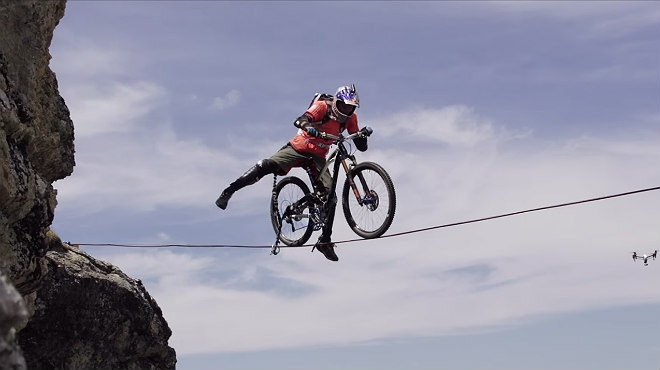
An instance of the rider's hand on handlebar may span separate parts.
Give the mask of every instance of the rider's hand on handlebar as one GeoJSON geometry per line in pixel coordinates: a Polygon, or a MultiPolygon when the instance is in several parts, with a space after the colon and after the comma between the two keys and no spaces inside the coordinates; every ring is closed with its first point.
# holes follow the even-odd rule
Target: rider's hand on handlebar
{"type": "Polygon", "coordinates": [[[362,136],[366,137],[371,135],[373,133],[373,129],[367,125],[360,130],[361,136],[362,136]]]}
{"type": "Polygon", "coordinates": [[[314,137],[319,137],[320,135],[319,131],[314,127],[310,125],[307,125],[303,127],[303,130],[307,132],[310,135],[314,137]]]}

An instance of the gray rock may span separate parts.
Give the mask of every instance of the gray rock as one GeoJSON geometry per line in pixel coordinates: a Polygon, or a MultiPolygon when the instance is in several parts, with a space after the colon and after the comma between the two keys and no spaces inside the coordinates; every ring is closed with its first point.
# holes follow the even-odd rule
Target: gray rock
{"type": "Polygon", "coordinates": [[[16,339],[16,334],[17,328],[22,326],[27,319],[28,315],[24,302],[21,296],[12,285],[8,283],[4,275],[0,271],[0,370],[18,370],[25,369],[26,365],[16,339]]]}
{"type": "Polygon", "coordinates": [[[57,203],[53,182],[71,175],[75,166],[74,127],[64,100],[59,94],[56,76],[49,66],[50,58],[49,49],[55,28],[65,13],[66,0],[0,0],[0,370],[29,368],[34,369],[64,368],[69,369],[174,369],[176,361],[175,351],[167,345],[171,332],[159,307],[139,281],[132,279],[113,266],[98,260],[79,250],[64,245],[50,229],[57,203]]]}
{"type": "Polygon", "coordinates": [[[55,27],[64,14],[66,1],[0,0],[0,187],[0,267],[21,294],[29,294],[35,290],[42,273],[42,259],[46,252],[45,235],[52,221],[56,204],[56,192],[52,186],[52,182],[70,175],[75,164],[73,126],[67,106],[59,93],[55,75],[49,67],[50,55],[48,51],[55,27]]]}
{"type": "Polygon", "coordinates": [[[36,293],[35,312],[25,328],[20,333],[20,344],[26,355],[26,361],[29,369],[174,369],[176,361],[174,350],[166,345],[171,332],[158,305],[148,293],[140,281],[130,278],[113,265],[94,259],[82,250],[65,244],[58,250],[50,250],[46,256],[48,272],[43,277],[41,287],[36,293]]]}

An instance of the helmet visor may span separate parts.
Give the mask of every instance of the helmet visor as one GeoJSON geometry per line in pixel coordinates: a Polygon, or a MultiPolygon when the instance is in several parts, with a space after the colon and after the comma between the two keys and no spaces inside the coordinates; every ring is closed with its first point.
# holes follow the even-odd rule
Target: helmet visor
{"type": "Polygon", "coordinates": [[[336,102],[336,106],[339,111],[340,112],[345,115],[349,116],[354,113],[356,106],[347,104],[341,100],[337,100],[336,102]]]}

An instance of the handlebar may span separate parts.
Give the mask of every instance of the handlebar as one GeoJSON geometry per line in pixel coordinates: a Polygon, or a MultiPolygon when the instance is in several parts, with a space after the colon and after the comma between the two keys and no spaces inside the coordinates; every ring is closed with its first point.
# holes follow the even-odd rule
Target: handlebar
{"type": "Polygon", "coordinates": [[[361,138],[370,136],[373,132],[370,126],[366,126],[358,131],[354,133],[347,136],[344,136],[341,134],[337,136],[323,132],[319,132],[319,137],[325,140],[332,140],[336,142],[342,142],[347,140],[351,140],[357,138],[361,138]]]}

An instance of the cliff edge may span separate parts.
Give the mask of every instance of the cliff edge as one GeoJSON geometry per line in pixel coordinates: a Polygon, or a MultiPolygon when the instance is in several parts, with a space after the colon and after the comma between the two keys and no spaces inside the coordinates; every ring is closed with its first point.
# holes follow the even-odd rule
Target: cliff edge
{"type": "Polygon", "coordinates": [[[71,175],[74,167],[74,126],[64,100],[59,94],[56,76],[49,66],[50,59],[49,48],[55,28],[64,15],[66,0],[0,0],[0,370],[32,368],[37,369],[65,368],[78,369],[116,368],[129,369],[175,369],[175,351],[167,345],[171,332],[159,307],[140,282],[127,276],[114,266],[95,259],[79,249],[63,244],[50,229],[57,203],[53,182],[71,175]]]}

